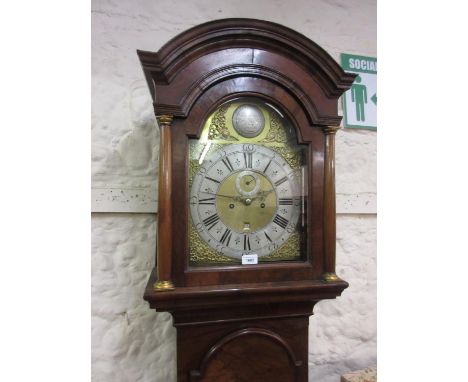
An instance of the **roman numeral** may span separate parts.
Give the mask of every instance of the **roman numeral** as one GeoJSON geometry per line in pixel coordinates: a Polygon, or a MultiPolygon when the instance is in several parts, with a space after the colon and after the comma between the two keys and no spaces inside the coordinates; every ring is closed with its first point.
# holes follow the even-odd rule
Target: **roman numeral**
{"type": "Polygon", "coordinates": [[[271,164],[272,160],[270,160],[263,171],[263,173],[266,173],[268,168],[269,168],[270,164],[271,164]]]}
{"type": "Polygon", "coordinates": [[[210,230],[217,224],[219,220],[219,216],[215,213],[215,214],[203,220],[204,225],[208,227],[208,230],[210,230]]]}
{"type": "Polygon", "coordinates": [[[246,235],[244,235],[244,250],[251,250],[250,241],[248,236],[246,235]]]}
{"type": "Polygon", "coordinates": [[[200,205],[214,205],[215,197],[210,198],[200,199],[198,203],[200,205]]]}
{"type": "Polygon", "coordinates": [[[272,242],[272,240],[266,232],[264,232],[265,235],[267,239],[271,242],[272,242]]]}
{"type": "Polygon", "coordinates": [[[252,168],[252,152],[244,152],[244,156],[245,166],[247,168],[252,168]]]}
{"type": "Polygon", "coordinates": [[[228,157],[225,157],[225,159],[222,159],[222,161],[228,170],[229,171],[231,172],[234,171],[233,167],[228,157]]]}
{"type": "Polygon", "coordinates": [[[279,205],[292,205],[293,203],[293,199],[291,198],[279,198],[279,205]]]}
{"type": "Polygon", "coordinates": [[[221,182],[217,180],[210,177],[204,177],[207,179],[219,184],[221,182]]]}
{"type": "Polygon", "coordinates": [[[285,229],[289,221],[283,217],[279,215],[276,215],[273,221],[275,223],[279,226],[285,229]]]}
{"type": "Polygon", "coordinates": [[[286,177],[284,177],[275,182],[275,186],[278,186],[288,180],[288,178],[286,177]]]}
{"type": "Polygon", "coordinates": [[[232,234],[231,230],[227,228],[226,229],[221,238],[220,242],[223,244],[226,242],[226,246],[229,246],[230,241],[232,234]]]}

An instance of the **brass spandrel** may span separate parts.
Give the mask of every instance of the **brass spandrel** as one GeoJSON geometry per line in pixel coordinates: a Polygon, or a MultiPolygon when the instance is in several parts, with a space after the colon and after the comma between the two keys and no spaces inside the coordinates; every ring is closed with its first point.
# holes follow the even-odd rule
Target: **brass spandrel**
{"type": "Polygon", "coordinates": [[[301,168],[303,161],[303,157],[302,152],[294,150],[289,146],[284,146],[280,147],[271,147],[271,149],[275,151],[284,158],[286,162],[290,165],[291,168],[295,170],[299,170],[301,168]]]}
{"type": "Polygon", "coordinates": [[[189,180],[188,178],[189,183],[189,187],[193,186],[192,185],[193,179],[195,175],[199,169],[200,168],[200,164],[195,160],[189,160],[189,180]]]}
{"type": "Polygon", "coordinates": [[[283,125],[277,115],[272,112],[268,112],[269,116],[270,124],[268,131],[265,138],[258,142],[261,143],[269,143],[284,144],[288,141],[288,137],[285,130],[283,125]]]}
{"type": "Polygon", "coordinates": [[[209,126],[208,139],[211,140],[216,140],[221,139],[231,141],[237,141],[238,139],[234,136],[228,127],[227,123],[226,112],[229,106],[220,106],[209,121],[208,119],[209,126]]]}
{"type": "Polygon", "coordinates": [[[191,221],[189,221],[189,253],[190,255],[189,260],[191,265],[201,266],[202,265],[212,265],[239,264],[241,261],[225,256],[220,253],[215,251],[202,240],[199,235],[196,229],[191,221]]]}
{"type": "Polygon", "coordinates": [[[300,239],[299,234],[295,231],[289,238],[286,242],[271,254],[267,256],[264,256],[259,259],[259,262],[286,261],[299,260],[301,259],[300,251],[300,239]]]}

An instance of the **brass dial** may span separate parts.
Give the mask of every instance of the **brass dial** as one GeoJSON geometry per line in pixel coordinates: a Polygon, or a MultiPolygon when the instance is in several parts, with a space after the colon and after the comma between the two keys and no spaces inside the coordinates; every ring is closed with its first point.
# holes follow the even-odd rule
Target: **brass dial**
{"type": "Polygon", "coordinates": [[[191,266],[200,266],[238,263],[243,254],[258,254],[258,262],[269,262],[299,260],[308,241],[306,234],[307,224],[306,210],[307,200],[305,193],[307,181],[307,171],[305,165],[306,147],[298,144],[295,129],[278,108],[268,103],[247,97],[234,99],[221,105],[209,115],[199,137],[189,139],[188,159],[190,207],[188,241],[191,266]]]}
{"type": "Polygon", "coordinates": [[[222,222],[234,231],[241,233],[245,233],[254,232],[265,227],[273,218],[277,208],[277,198],[273,186],[266,176],[252,171],[241,171],[233,173],[229,176],[221,183],[216,200],[216,208],[222,222]],[[230,198],[223,197],[229,194],[230,198]]]}
{"type": "Polygon", "coordinates": [[[233,258],[239,258],[245,254],[254,253],[260,257],[268,255],[285,243],[295,230],[300,213],[300,188],[297,175],[282,156],[275,151],[261,145],[249,144],[231,144],[222,148],[205,158],[194,177],[191,189],[190,200],[192,221],[201,238],[218,253],[233,258]]]}

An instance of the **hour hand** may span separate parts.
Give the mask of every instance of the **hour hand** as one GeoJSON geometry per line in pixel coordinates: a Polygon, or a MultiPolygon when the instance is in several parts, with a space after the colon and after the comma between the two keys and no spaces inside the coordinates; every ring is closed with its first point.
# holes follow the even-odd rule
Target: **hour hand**
{"type": "Polygon", "coordinates": [[[241,201],[243,200],[242,197],[238,196],[231,196],[219,194],[216,195],[218,196],[228,198],[229,198],[235,201],[241,201]]]}
{"type": "Polygon", "coordinates": [[[265,197],[266,196],[272,192],[274,191],[274,189],[270,189],[270,190],[263,191],[259,191],[255,196],[251,198],[253,200],[259,198],[265,197]]]}

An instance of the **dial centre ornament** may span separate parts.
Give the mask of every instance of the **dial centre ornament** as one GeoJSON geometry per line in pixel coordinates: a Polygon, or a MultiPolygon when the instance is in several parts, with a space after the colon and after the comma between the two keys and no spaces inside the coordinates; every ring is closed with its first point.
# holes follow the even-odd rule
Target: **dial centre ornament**
{"type": "Polygon", "coordinates": [[[260,184],[259,175],[255,172],[248,170],[239,172],[237,176],[235,185],[237,190],[242,196],[249,197],[254,195],[258,192],[260,188],[260,184]]]}
{"type": "Polygon", "coordinates": [[[258,136],[262,132],[265,125],[265,119],[261,110],[257,106],[249,104],[245,104],[238,107],[235,111],[232,118],[232,123],[235,130],[242,136],[248,138],[252,138],[258,136]]]}
{"type": "Polygon", "coordinates": [[[270,193],[267,199],[261,192],[261,190],[268,189],[272,189],[272,185],[269,179],[263,175],[249,170],[235,172],[223,180],[218,190],[218,197],[216,200],[216,208],[221,221],[228,227],[234,231],[240,233],[246,232],[250,233],[260,230],[269,224],[273,218],[277,208],[277,198],[275,193],[270,193]],[[254,189],[249,192],[245,192],[242,187],[246,187],[246,183],[250,183],[250,187],[255,182],[254,189]],[[220,195],[233,195],[231,200],[220,195]],[[260,205],[262,202],[268,207],[261,209],[260,205]],[[230,208],[230,204],[234,204],[235,208],[230,208]],[[245,184],[239,186],[239,181],[245,184]]]}

